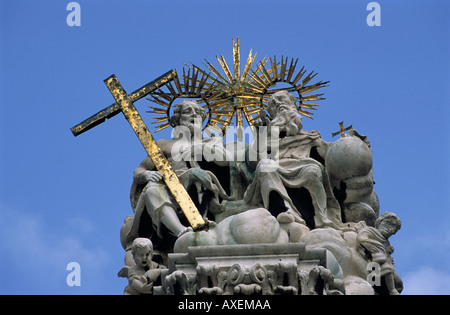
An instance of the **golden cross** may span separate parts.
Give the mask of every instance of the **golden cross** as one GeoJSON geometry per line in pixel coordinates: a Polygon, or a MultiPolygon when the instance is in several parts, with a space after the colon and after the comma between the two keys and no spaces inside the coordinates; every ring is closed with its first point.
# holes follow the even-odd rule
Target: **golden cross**
{"type": "Polygon", "coordinates": [[[343,121],[339,123],[340,129],[339,131],[332,133],[332,137],[334,137],[339,134],[341,135],[341,138],[345,137],[345,132],[350,130],[353,129],[351,124],[349,127],[344,128],[343,123],[344,123],[343,121]]]}
{"type": "MultiPolygon", "coordinates": [[[[118,103],[116,102],[88,118],[82,122],[75,126],[70,129],[75,137],[102,123],[106,120],[116,115],[122,111],[118,103]]],[[[172,69],[154,80],[128,95],[133,103],[134,102],[141,99],[147,95],[151,93],[165,84],[173,80],[177,75],[176,71],[172,69]]]]}
{"type": "Polygon", "coordinates": [[[153,137],[133,103],[134,102],[155,90],[161,85],[171,81],[177,74],[173,71],[153,81],[129,95],[126,92],[115,75],[103,80],[116,101],[116,103],[94,115],[80,124],[71,129],[75,136],[101,123],[120,112],[122,112],[134,131],[158,170],[163,175],[164,181],[182,210],[194,230],[198,230],[205,227],[205,222],[186,190],[179,180],[172,167],[167,160],[164,154],[153,137]]]}

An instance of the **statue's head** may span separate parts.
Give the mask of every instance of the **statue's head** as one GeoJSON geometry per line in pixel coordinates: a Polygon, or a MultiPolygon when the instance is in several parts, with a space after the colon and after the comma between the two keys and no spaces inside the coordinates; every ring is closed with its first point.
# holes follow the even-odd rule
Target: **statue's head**
{"type": "Polygon", "coordinates": [[[133,241],[132,246],[132,254],[136,264],[142,267],[150,267],[153,254],[153,245],[151,241],[149,239],[145,238],[137,238],[133,241]]]}
{"type": "Polygon", "coordinates": [[[278,126],[280,129],[280,134],[284,133],[288,136],[292,136],[297,134],[301,131],[302,127],[302,118],[298,112],[297,107],[295,103],[295,97],[287,91],[281,91],[272,95],[268,103],[268,113],[273,119],[270,125],[273,126],[278,126]]]}
{"type": "Polygon", "coordinates": [[[384,237],[388,238],[396,233],[401,227],[401,222],[397,215],[393,213],[389,212],[385,212],[379,216],[375,222],[375,226],[381,233],[384,237]]]}
{"type": "Polygon", "coordinates": [[[295,98],[293,95],[286,91],[280,91],[274,94],[273,94],[268,103],[268,110],[269,114],[273,117],[275,117],[278,111],[281,107],[285,107],[284,108],[292,111],[296,111],[295,98]]]}
{"type": "Polygon", "coordinates": [[[205,111],[196,101],[190,100],[184,100],[175,106],[174,112],[170,120],[175,127],[180,126],[187,126],[192,132],[194,128],[202,128],[203,121],[206,119],[207,115],[205,111]]]}

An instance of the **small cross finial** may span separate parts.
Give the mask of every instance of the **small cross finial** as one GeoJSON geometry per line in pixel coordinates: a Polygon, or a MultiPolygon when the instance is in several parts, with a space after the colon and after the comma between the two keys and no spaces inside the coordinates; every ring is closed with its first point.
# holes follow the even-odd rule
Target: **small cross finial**
{"type": "Polygon", "coordinates": [[[332,137],[334,137],[339,134],[341,135],[341,138],[345,137],[345,132],[350,130],[353,129],[352,125],[348,126],[349,127],[344,128],[344,123],[343,121],[339,123],[340,129],[339,131],[332,133],[332,137]]]}

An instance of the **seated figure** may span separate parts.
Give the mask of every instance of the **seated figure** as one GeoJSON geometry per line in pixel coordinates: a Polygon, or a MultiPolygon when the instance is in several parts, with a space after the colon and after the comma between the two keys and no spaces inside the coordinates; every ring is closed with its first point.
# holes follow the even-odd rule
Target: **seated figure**
{"type": "MultiPolygon", "coordinates": [[[[205,110],[194,101],[185,100],[176,105],[171,121],[175,127],[174,132],[175,137],[171,140],[159,139],[158,144],[183,185],[205,218],[220,207],[220,201],[229,198],[227,194],[214,173],[198,165],[206,159],[202,156],[193,158],[194,153],[212,152],[210,146],[220,153],[226,154],[222,145],[216,145],[217,139],[201,139],[201,123],[206,117],[205,110]],[[200,134],[200,138],[194,137],[200,134]]],[[[128,230],[125,239],[125,247],[129,248],[129,244],[137,237],[147,237],[151,239],[157,252],[169,252],[176,238],[188,231],[192,231],[179,206],[164,182],[162,174],[158,172],[152,160],[147,156],[134,172],[134,180],[130,194],[132,206],[135,213],[134,220],[128,230]]],[[[208,163],[227,169],[227,159],[223,157],[208,163]]]]}
{"type": "Polygon", "coordinates": [[[255,207],[263,207],[267,209],[281,222],[293,222],[306,223],[308,227],[313,228],[328,226],[336,226],[341,223],[340,216],[340,207],[332,192],[327,173],[322,163],[328,147],[327,143],[320,138],[319,132],[315,131],[309,132],[302,130],[302,120],[295,104],[295,97],[286,91],[281,91],[274,94],[268,102],[268,111],[273,119],[269,124],[269,130],[273,127],[278,127],[280,138],[270,140],[267,146],[268,152],[278,146],[278,153],[271,152],[272,157],[275,153],[276,159],[260,159],[257,163],[253,181],[245,193],[244,200],[255,207]]]}

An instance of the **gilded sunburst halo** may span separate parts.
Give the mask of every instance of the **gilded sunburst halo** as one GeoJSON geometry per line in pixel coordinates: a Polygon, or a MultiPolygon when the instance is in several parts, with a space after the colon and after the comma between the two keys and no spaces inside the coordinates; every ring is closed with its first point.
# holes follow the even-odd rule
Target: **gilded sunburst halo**
{"type": "Polygon", "coordinates": [[[150,94],[147,99],[153,103],[147,112],[155,114],[153,124],[157,124],[156,131],[160,131],[170,126],[171,108],[177,98],[187,98],[196,100],[208,112],[208,119],[204,127],[220,131],[224,136],[231,123],[235,124],[237,128],[244,126],[244,120],[250,127],[266,110],[271,95],[284,89],[293,94],[297,101],[298,111],[301,115],[312,118],[313,112],[319,104],[315,102],[324,99],[322,94],[308,94],[328,85],[329,81],[309,84],[317,74],[312,71],[305,76],[307,72],[304,66],[297,71],[298,58],[294,59],[282,56],[278,61],[276,56],[269,58],[265,57],[252,69],[257,54],[250,51],[242,73],[239,43],[239,38],[233,40],[233,71],[231,71],[223,55],[215,56],[223,73],[205,58],[204,69],[194,64],[186,65],[181,76],[177,74],[172,82],[166,84],[150,94]],[[276,85],[281,82],[285,83],[282,88],[276,85]]]}

